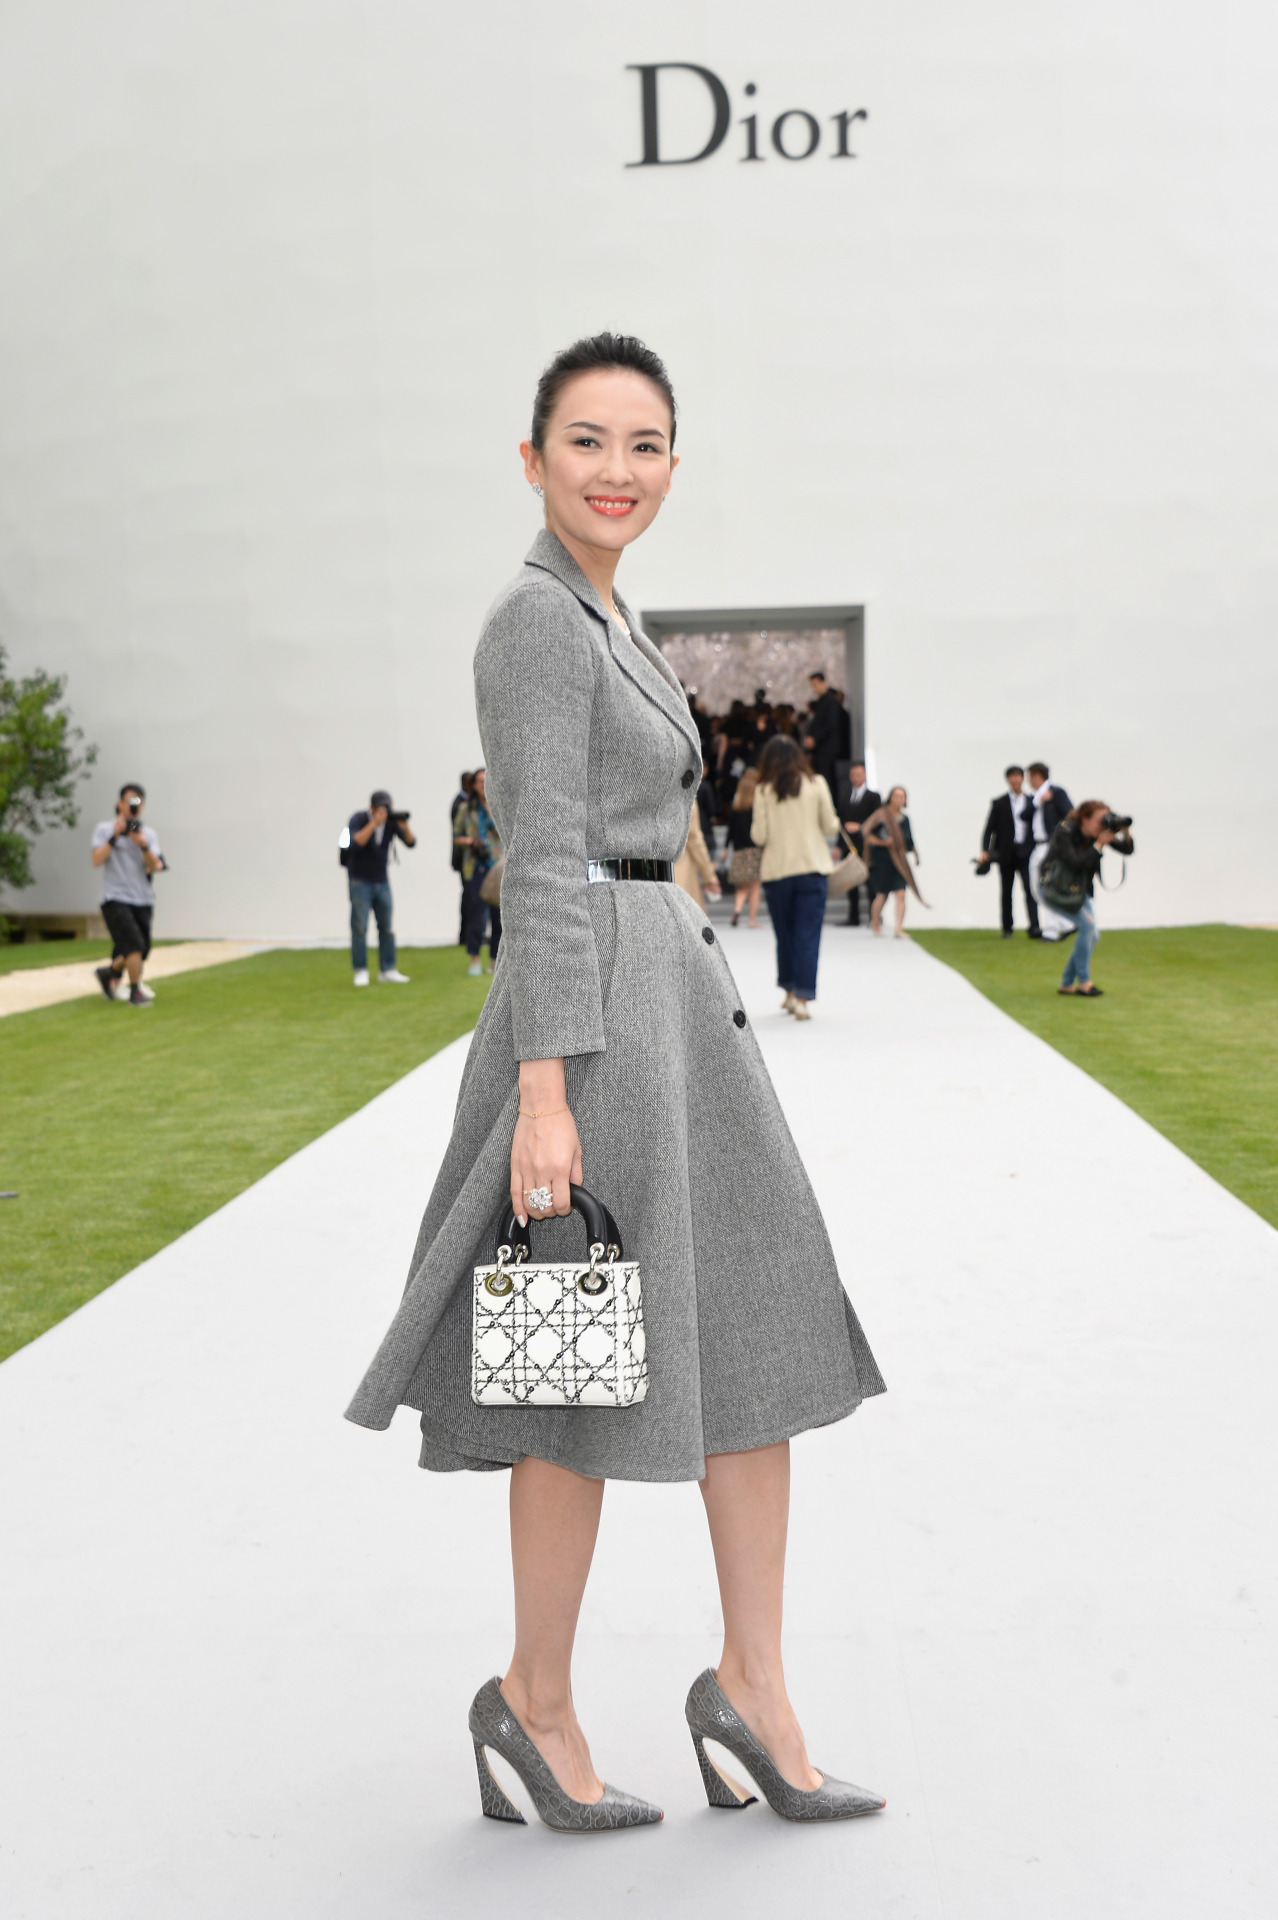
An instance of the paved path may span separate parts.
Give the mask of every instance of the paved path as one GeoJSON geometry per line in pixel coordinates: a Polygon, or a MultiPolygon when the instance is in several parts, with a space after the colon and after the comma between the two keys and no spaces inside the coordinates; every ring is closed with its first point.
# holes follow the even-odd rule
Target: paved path
{"type": "MultiPolygon", "coordinates": [[[[47,967],[22,968],[0,975],[0,1017],[60,1003],[79,997],[101,994],[94,972],[102,961],[59,963],[54,959],[47,967]]],[[[261,944],[215,940],[176,943],[154,949],[145,964],[144,979],[149,983],[179,974],[237,960],[263,950],[261,944]]]]}
{"type": "Polygon", "coordinates": [[[706,1810],[681,1719],[683,1691],[717,1649],[713,1575],[695,1488],[612,1487],[583,1623],[577,1699],[605,1774],[667,1806],[660,1830],[576,1841],[481,1821],[464,1721],[471,1691],[505,1660],[510,1625],[502,1475],[429,1478],[416,1472],[412,1417],[377,1436],[344,1425],[339,1413],[397,1298],[416,1219],[444,1141],[466,1042],[445,1052],[0,1368],[0,1647],[0,1909],[24,1920],[559,1920],[559,1916],[890,1916],[892,1920],[1270,1920],[1278,1912],[1274,1486],[1278,1236],[1104,1091],[917,948],[830,929],[817,1016],[805,1030],[776,1014],[767,934],[723,935],[892,1390],[849,1422],[798,1441],[789,1620],[790,1675],[818,1761],[887,1792],[883,1817],[815,1830],[706,1810]]]}

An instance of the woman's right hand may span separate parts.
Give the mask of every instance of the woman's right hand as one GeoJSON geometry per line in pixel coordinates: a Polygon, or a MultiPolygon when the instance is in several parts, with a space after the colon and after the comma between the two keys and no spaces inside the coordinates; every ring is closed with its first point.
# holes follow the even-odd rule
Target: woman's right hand
{"type": "Polygon", "coordinates": [[[522,1227],[530,1216],[539,1219],[571,1212],[570,1185],[583,1183],[582,1151],[575,1121],[567,1103],[563,1061],[523,1062],[520,1072],[520,1116],[517,1120],[511,1150],[510,1195],[513,1210],[522,1227]],[[541,1186],[552,1190],[553,1207],[543,1210],[530,1210],[527,1194],[541,1186]]]}

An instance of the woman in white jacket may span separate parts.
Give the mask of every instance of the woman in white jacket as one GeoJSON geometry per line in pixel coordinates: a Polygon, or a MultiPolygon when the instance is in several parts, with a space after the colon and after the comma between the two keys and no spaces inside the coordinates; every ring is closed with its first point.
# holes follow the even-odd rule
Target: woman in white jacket
{"type": "Polygon", "coordinates": [[[838,833],[838,820],[825,778],[814,773],[797,742],[782,734],[771,739],[761,759],[751,827],[753,842],[762,848],[761,876],[776,939],[779,986],[784,990],[783,1010],[807,1021],[815,994],[820,941],[826,905],[828,876],[833,864],[827,838],[838,833]]]}

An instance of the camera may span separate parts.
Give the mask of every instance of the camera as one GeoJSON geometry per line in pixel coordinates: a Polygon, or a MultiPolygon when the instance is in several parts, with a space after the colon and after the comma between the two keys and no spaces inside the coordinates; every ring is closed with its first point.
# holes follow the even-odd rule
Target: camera
{"type": "Polygon", "coordinates": [[[1124,816],[1107,811],[1102,817],[1101,824],[1102,830],[1118,833],[1127,831],[1133,826],[1133,818],[1129,816],[1124,816]]]}
{"type": "Polygon", "coordinates": [[[406,823],[410,818],[410,810],[394,810],[389,812],[389,818],[392,823],[406,823]]]}

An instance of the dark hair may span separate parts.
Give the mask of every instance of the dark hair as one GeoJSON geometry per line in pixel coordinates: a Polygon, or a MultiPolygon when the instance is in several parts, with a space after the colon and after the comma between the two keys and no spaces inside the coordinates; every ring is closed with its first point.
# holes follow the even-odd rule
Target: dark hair
{"type": "Polygon", "coordinates": [[[859,767],[864,771],[868,771],[864,759],[858,758],[853,758],[849,764],[849,771],[854,768],[859,767]]]}
{"type": "Polygon", "coordinates": [[[819,680],[828,686],[828,680],[826,674],[819,668],[814,670],[807,676],[810,681],[819,680]]]}
{"type": "Polygon", "coordinates": [[[1010,777],[1013,774],[1020,774],[1023,778],[1025,769],[1018,765],[1013,765],[1005,768],[1005,779],[1010,777]]]}
{"type": "Polygon", "coordinates": [[[1089,799],[1082,802],[1072,810],[1067,816],[1069,820],[1081,823],[1098,812],[1107,812],[1107,803],[1102,800],[1089,799]]]}
{"type": "Polygon", "coordinates": [[[1045,780],[1049,778],[1049,769],[1047,765],[1039,760],[1030,764],[1027,770],[1030,775],[1038,774],[1045,780]]]}
{"type": "Polygon", "coordinates": [[[142,799],[146,798],[145,790],[139,782],[126,782],[120,789],[118,797],[122,799],[128,793],[133,792],[138,794],[142,799]]]}
{"type": "Polygon", "coordinates": [[[778,733],[767,743],[759,764],[759,781],[761,785],[771,785],[781,801],[799,796],[804,778],[813,779],[812,767],[794,737],[778,733]]]}
{"type": "Polygon", "coordinates": [[[890,787],[887,793],[885,804],[890,808],[893,794],[897,791],[901,791],[904,797],[906,806],[908,803],[908,792],[903,783],[896,783],[890,787]]]}
{"type": "Polygon", "coordinates": [[[546,426],[564,387],[573,376],[582,372],[614,369],[635,371],[649,380],[664,396],[671,413],[670,446],[673,451],[676,428],[677,408],[669,376],[662,360],[635,336],[606,332],[577,341],[556,355],[543,371],[535,395],[530,433],[531,444],[539,451],[543,449],[546,426]]]}

